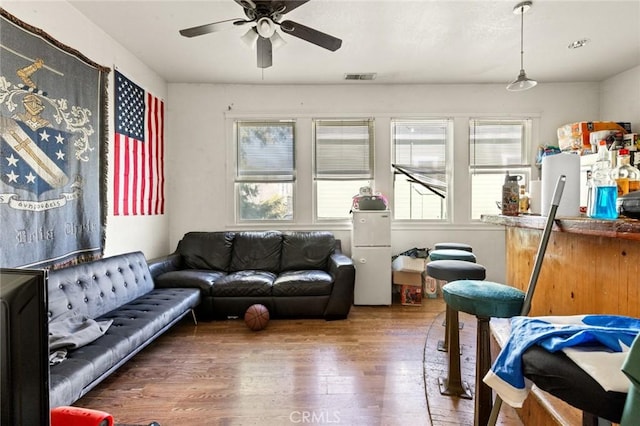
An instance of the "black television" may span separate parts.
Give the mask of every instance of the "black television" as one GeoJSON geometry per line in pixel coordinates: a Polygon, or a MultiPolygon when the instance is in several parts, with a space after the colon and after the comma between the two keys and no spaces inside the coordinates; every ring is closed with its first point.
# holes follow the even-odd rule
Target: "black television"
{"type": "Polygon", "coordinates": [[[47,300],[47,271],[43,270],[12,269],[0,268],[0,403],[1,407],[0,424],[13,426],[50,425],[47,300]]]}

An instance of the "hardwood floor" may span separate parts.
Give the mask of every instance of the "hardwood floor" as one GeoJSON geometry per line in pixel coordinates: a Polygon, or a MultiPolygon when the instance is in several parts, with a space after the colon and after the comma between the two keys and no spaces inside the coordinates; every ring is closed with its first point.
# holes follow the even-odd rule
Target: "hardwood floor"
{"type": "MultiPolygon", "coordinates": [[[[420,306],[354,307],[347,320],[327,322],[321,319],[271,320],[265,331],[251,332],[241,320],[201,322],[196,326],[187,318],[153,343],[74,405],[110,412],[117,423],[143,425],[155,420],[162,426],[181,425],[274,425],[303,424],[370,425],[472,425],[473,401],[430,395],[436,388],[430,375],[426,375],[428,399],[425,394],[425,342],[429,354],[432,339],[441,339],[444,332],[441,322],[444,305],[442,299],[428,299],[420,306]]],[[[475,321],[469,320],[462,338],[465,362],[473,362],[474,337],[468,338],[475,321]]],[[[511,409],[503,409],[498,424],[502,426],[522,425],[511,409]]]]}

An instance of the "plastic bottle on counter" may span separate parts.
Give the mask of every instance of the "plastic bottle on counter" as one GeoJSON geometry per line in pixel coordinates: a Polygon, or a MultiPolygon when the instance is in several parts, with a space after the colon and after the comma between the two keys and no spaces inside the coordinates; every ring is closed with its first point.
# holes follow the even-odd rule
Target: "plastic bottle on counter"
{"type": "Polygon", "coordinates": [[[606,141],[600,141],[598,152],[598,157],[592,168],[590,188],[589,203],[587,213],[589,217],[601,219],[617,219],[618,215],[616,204],[617,200],[617,186],[611,175],[612,169],[609,154],[606,145],[606,141]]]}
{"type": "Polygon", "coordinates": [[[618,150],[617,165],[611,172],[611,176],[615,181],[617,185],[617,193],[618,197],[622,196],[630,192],[640,190],[640,170],[630,164],[630,154],[628,149],[625,148],[618,150]]]}
{"type": "Polygon", "coordinates": [[[519,204],[519,212],[522,213],[527,213],[529,210],[530,204],[529,199],[529,195],[526,191],[526,189],[525,185],[520,185],[519,204]]]}
{"type": "Polygon", "coordinates": [[[509,175],[507,170],[504,184],[502,188],[502,194],[501,211],[503,215],[512,216],[517,216],[519,213],[519,188],[518,181],[521,176],[513,175],[509,175]]]}

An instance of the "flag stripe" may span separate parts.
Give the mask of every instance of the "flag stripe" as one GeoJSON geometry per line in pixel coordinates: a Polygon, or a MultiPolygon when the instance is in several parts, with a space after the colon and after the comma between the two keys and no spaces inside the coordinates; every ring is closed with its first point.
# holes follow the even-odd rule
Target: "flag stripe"
{"type": "Polygon", "coordinates": [[[116,132],[114,139],[115,150],[114,151],[114,177],[115,175],[114,184],[114,193],[113,197],[114,209],[114,214],[118,214],[120,211],[120,206],[121,194],[118,176],[120,176],[121,172],[120,168],[121,168],[120,154],[121,150],[121,143],[120,136],[116,132]]]}
{"type": "Polygon", "coordinates": [[[151,215],[164,214],[164,103],[153,95],[144,91],[116,70],[116,94],[115,98],[116,118],[114,176],[114,215],[151,215]]]}

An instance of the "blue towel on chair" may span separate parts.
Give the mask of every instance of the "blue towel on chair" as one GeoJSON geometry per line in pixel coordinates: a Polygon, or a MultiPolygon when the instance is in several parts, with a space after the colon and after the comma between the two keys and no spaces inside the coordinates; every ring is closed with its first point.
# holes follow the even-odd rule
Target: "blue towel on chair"
{"type": "MultiPolygon", "coordinates": [[[[537,344],[550,352],[554,352],[568,348],[587,347],[592,349],[599,346],[603,359],[599,364],[608,369],[612,363],[607,360],[608,355],[629,351],[630,346],[640,330],[640,319],[622,316],[606,315],[577,315],[573,316],[556,316],[534,317],[519,316],[511,319],[511,335],[495,361],[491,369],[483,379],[485,383],[494,389],[503,401],[516,408],[521,407],[532,384],[523,376],[522,365],[522,355],[530,346],[537,344]]],[[[572,357],[575,363],[581,364],[572,357]]]]}

